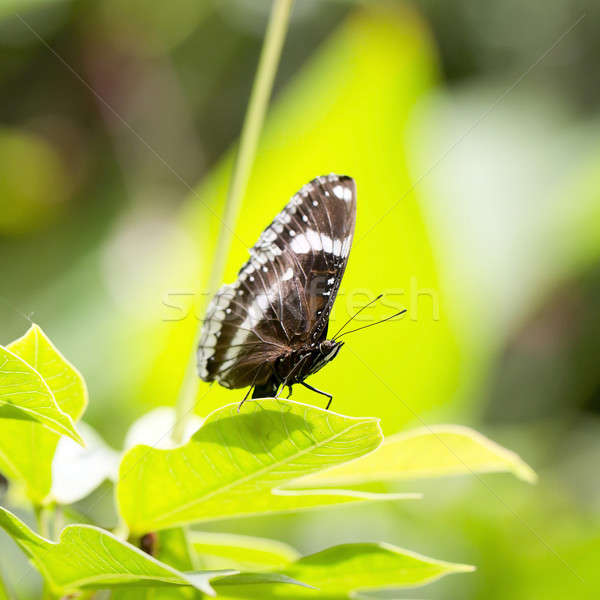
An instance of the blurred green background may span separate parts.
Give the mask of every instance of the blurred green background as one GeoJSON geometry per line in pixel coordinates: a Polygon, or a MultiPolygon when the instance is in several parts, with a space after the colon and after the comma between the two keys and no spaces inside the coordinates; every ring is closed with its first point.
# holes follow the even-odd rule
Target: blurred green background
{"type": "MultiPolygon", "coordinates": [[[[401,597],[481,599],[588,598],[600,587],[600,487],[596,468],[600,457],[600,138],[599,99],[600,4],[590,1],[410,2],[297,0],[268,117],[228,260],[226,281],[231,281],[255,240],[292,193],[312,177],[333,171],[353,175],[358,185],[357,231],[348,269],[332,319],[332,328],[381,291],[386,302],[364,315],[368,321],[404,306],[409,312],[399,321],[352,335],[337,359],[310,381],[334,394],[333,409],[346,414],[380,416],[385,433],[440,422],[469,424],[521,454],[541,476],[535,488],[501,475],[450,479],[425,485],[425,499],[218,524],[212,529],[270,536],[309,552],[336,543],[359,540],[386,541],[435,557],[478,565],[477,573],[457,576],[401,597]]],[[[33,318],[85,376],[91,393],[86,419],[118,450],[130,423],[152,407],[175,404],[201,313],[235,148],[256,67],[270,5],[266,0],[173,0],[165,4],[128,0],[4,0],[0,5],[0,343],[20,336],[33,318]]],[[[18,598],[36,597],[39,585],[21,556],[2,538],[0,570],[18,598]]],[[[197,411],[202,416],[244,393],[199,385],[197,411]]],[[[114,525],[111,509],[89,501],[90,516],[106,526],[114,525]]],[[[320,397],[295,389],[293,398],[322,405],[320,397]]]]}

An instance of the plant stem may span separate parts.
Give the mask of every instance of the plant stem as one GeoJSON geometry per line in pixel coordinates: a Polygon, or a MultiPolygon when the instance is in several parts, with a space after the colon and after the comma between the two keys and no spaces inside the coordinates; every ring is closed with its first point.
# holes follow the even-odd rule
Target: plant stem
{"type": "Polygon", "coordinates": [[[253,85],[240,139],[239,149],[237,155],[224,213],[223,224],[220,231],[209,287],[211,293],[220,284],[226,262],[226,258],[231,242],[233,230],[247,186],[275,77],[289,21],[293,0],[274,0],[255,79],[253,85]]]}
{"type": "Polygon", "coordinates": [[[38,527],[38,531],[41,536],[47,539],[51,539],[50,532],[50,512],[48,508],[40,505],[34,505],[34,511],[38,527]]]}
{"type": "MultiPolygon", "coordinates": [[[[34,505],[34,511],[38,527],[39,534],[46,539],[51,539],[50,532],[51,509],[40,505],[34,505]]],[[[42,595],[42,600],[51,600],[55,598],[55,596],[50,589],[47,583],[45,581],[44,583],[42,595]]]]}
{"type": "MultiPolygon", "coordinates": [[[[213,262],[208,285],[209,296],[214,294],[222,280],[228,251],[230,246],[234,229],[248,182],[279,62],[283,45],[289,22],[290,13],[294,0],[274,0],[248,105],[240,138],[239,148],[236,157],[213,262]]],[[[198,330],[192,354],[187,367],[176,409],[176,420],[172,437],[176,443],[181,443],[184,436],[185,428],[194,408],[197,389],[195,350],[199,335],[198,330]]]]}

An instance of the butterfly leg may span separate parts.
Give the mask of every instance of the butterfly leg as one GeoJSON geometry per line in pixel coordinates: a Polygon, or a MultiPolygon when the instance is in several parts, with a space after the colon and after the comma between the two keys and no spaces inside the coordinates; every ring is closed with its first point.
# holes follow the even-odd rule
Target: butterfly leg
{"type": "Polygon", "coordinates": [[[317,389],[302,381],[301,384],[302,385],[308,389],[312,391],[325,396],[329,399],[327,404],[325,410],[328,410],[332,401],[333,396],[330,394],[326,392],[317,389]]]}
{"type": "Polygon", "coordinates": [[[269,397],[278,389],[272,380],[263,385],[256,385],[257,378],[261,370],[260,366],[256,371],[254,377],[250,386],[243,399],[238,407],[238,413],[245,402],[248,398],[251,392],[253,392],[252,397],[253,399],[269,397]]]}
{"type": "Polygon", "coordinates": [[[237,412],[239,413],[241,408],[247,399],[254,386],[251,386],[246,393],[243,399],[238,406],[237,412]]]}
{"type": "Polygon", "coordinates": [[[288,385],[287,388],[288,386],[288,393],[287,398],[289,399],[291,397],[292,393],[292,385],[288,385]]]}

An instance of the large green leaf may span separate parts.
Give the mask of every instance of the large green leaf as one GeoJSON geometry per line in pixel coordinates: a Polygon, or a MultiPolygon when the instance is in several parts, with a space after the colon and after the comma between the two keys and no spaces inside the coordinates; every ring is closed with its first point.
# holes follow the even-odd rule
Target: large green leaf
{"type": "Polygon", "coordinates": [[[282,486],[297,478],[359,457],[377,448],[383,439],[377,419],[348,417],[295,402],[271,399],[247,403],[239,414],[237,404],[227,406],[212,413],[188,443],[175,449],[159,450],[146,446],[136,446],[125,455],[120,468],[117,496],[121,513],[134,534],[163,529],[186,523],[297,509],[380,497],[376,495],[342,490],[283,490],[282,486]]]}
{"type": "Polygon", "coordinates": [[[61,410],[44,377],[36,370],[35,365],[30,364],[6,348],[0,346],[0,418],[16,420],[32,421],[41,424],[50,430],[61,435],[68,435],[76,441],[83,443],[82,439],[76,431],[70,416],[61,410]]]}
{"type": "MultiPolygon", "coordinates": [[[[187,532],[182,528],[174,528],[155,533],[154,556],[160,561],[182,572],[190,572],[199,568],[206,569],[205,564],[195,564],[194,554],[187,539],[187,532]]],[[[197,596],[193,588],[171,588],[122,589],[113,591],[111,595],[111,600],[194,600],[197,596]]],[[[212,567],[207,567],[212,571],[212,567]]]]}
{"type": "Polygon", "coordinates": [[[318,588],[314,590],[274,585],[257,589],[243,585],[238,585],[238,575],[219,582],[214,582],[217,592],[228,597],[269,599],[270,598],[302,598],[335,599],[348,598],[357,590],[374,589],[388,587],[411,587],[425,584],[447,574],[472,571],[474,567],[436,560],[386,544],[360,543],[335,546],[300,559],[280,572],[290,577],[303,581],[318,588]]]}
{"type": "Polygon", "coordinates": [[[218,569],[257,570],[273,569],[287,565],[299,558],[298,552],[289,545],[270,539],[232,534],[224,533],[192,532],[191,537],[192,545],[204,568],[213,570],[218,569]]]}
{"type": "Polygon", "coordinates": [[[120,540],[108,532],[96,527],[85,525],[73,525],[65,527],[56,543],[47,540],[34,533],[22,521],[0,506],[0,524],[41,572],[48,584],[55,593],[64,595],[87,589],[102,589],[115,587],[140,586],[191,586],[211,595],[215,595],[209,583],[216,576],[222,577],[228,572],[205,572],[186,574],[160,562],[137,548],[120,540]]]}
{"type": "Polygon", "coordinates": [[[0,600],[9,600],[9,597],[1,577],[0,575],[0,600]]]}
{"type": "MultiPolygon", "coordinates": [[[[189,552],[190,546],[186,539],[186,534],[182,527],[161,531],[156,534],[156,558],[181,571],[186,572],[197,568],[196,561],[192,556],[193,552],[189,552]]],[[[192,588],[171,587],[169,588],[123,589],[114,591],[111,598],[122,600],[183,600],[196,598],[195,592],[192,588]]],[[[275,572],[257,573],[240,573],[236,583],[242,582],[246,585],[281,583],[298,585],[310,587],[284,574],[275,572]]],[[[259,554],[266,557],[261,551],[270,540],[262,540],[255,538],[245,538],[255,540],[257,546],[246,546],[245,553],[251,553],[258,550],[259,554]]],[[[203,569],[209,569],[208,573],[229,572],[236,573],[241,569],[230,567],[209,567],[205,564],[201,564],[203,569]]],[[[223,581],[222,577],[215,575],[213,582],[223,581]]],[[[246,565],[242,567],[245,571],[251,565],[246,565]]],[[[280,565],[270,564],[272,568],[280,565]]],[[[286,564],[292,561],[286,560],[286,564]]]]}
{"type": "Polygon", "coordinates": [[[437,425],[418,429],[388,437],[376,451],[350,464],[341,465],[324,472],[313,474],[296,483],[298,486],[331,485],[409,479],[489,472],[511,472],[519,478],[529,482],[536,482],[536,476],[531,468],[513,452],[501,446],[477,432],[467,427],[454,425],[437,425]]]}
{"type": "MultiPolygon", "coordinates": [[[[60,436],[36,422],[17,420],[0,419],[0,466],[10,478],[23,482],[32,501],[40,504],[48,495],[52,485],[51,477],[52,461],[60,436]]],[[[37,325],[33,325],[25,335],[8,346],[8,351],[25,365],[24,360],[43,382],[43,386],[52,396],[62,413],[71,421],[77,420],[85,409],[87,402],[87,390],[82,376],[61,354],[37,325]]]]}

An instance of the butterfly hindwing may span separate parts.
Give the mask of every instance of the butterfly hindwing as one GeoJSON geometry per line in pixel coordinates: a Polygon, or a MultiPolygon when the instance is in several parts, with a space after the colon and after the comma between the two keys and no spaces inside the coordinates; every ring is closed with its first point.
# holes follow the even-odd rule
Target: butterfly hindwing
{"type": "Polygon", "coordinates": [[[198,352],[198,368],[200,377],[207,381],[216,380],[226,387],[235,388],[264,383],[270,376],[275,361],[285,353],[301,345],[319,341],[326,336],[329,317],[347,262],[354,231],[356,211],[356,188],[351,177],[332,175],[315,178],[296,193],[260,237],[250,252],[250,258],[241,269],[235,282],[223,286],[217,293],[209,306],[201,334],[198,352]]]}

